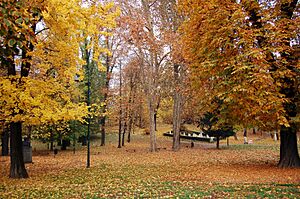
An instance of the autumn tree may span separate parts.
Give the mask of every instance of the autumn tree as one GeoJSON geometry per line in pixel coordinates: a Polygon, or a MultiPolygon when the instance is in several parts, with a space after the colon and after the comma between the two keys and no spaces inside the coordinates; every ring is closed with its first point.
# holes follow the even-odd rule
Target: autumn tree
{"type": "Polygon", "coordinates": [[[155,27],[158,22],[154,15],[155,10],[153,6],[155,2],[142,0],[138,2],[125,2],[121,4],[124,10],[125,15],[122,20],[127,22],[126,40],[131,46],[130,50],[133,52],[131,56],[139,59],[138,64],[140,68],[141,81],[142,83],[144,92],[147,100],[149,124],[150,136],[150,151],[156,151],[157,146],[156,145],[155,120],[155,115],[157,110],[157,106],[159,101],[159,90],[158,81],[161,77],[160,73],[162,68],[163,62],[166,56],[163,50],[163,44],[159,40],[160,35],[159,32],[155,32],[155,27]]]}
{"type": "Polygon", "coordinates": [[[199,92],[199,102],[209,110],[214,108],[210,103],[217,98],[223,101],[219,116],[224,119],[221,123],[236,124],[244,126],[257,126],[261,128],[274,128],[281,125],[281,143],[279,167],[300,167],[300,161],[298,152],[296,135],[297,129],[296,121],[298,110],[298,92],[299,62],[296,55],[299,44],[299,5],[296,0],[278,1],[272,3],[267,1],[214,1],[192,0],[188,1],[181,1],[180,5],[187,18],[186,23],[182,26],[185,56],[189,63],[193,88],[199,92]]]}
{"type": "Polygon", "coordinates": [[[22,150],[22,124],[20,120],[20,116],[24,111],[15,105],[17,99],[21,97],[14,95],[8,98],[8,94],[16,93],[24,87],[24,82],[21,78],[26,78],[28,75],[28,60],[21,63],[21,73],[19,78],[16,78],[17,73],[16,68],[15,56],[20,54],[20,50],[22,49],[22,54],[26,56],[22,58],[30,58],[25,52],[32,50],[33,46],[32,42],[35,40],[35,31],[37,22],[40,18],[39,15],[43,9],[43,5],[38,2],[34,1],[30,3],[26,1],[15,2],[13,1],[0,2],[1,12],[1,16],[0,20],[1,28],[0,39],[2,40],[1,45],[1,67],[6,69],[7,73],[2,75],[1,78],[1,120],[4,120],[10,127],[11,137],[11,162],[10,177],[23,178],[28,177],[24,164],[22,150]]]}
{"type": "MultiPolygon", "coordinates": [[[[183,66],[179,55],[181,51],[177,47],[181,46],[176,41],[178,37],[177,32],[180,22],[180,18],[177,14],[176,9],[176,1],[169,1],[161,0],[157,1],[145,0],[132,3],[124,2],[121,4],[125,11],[123,19],[126,22],[127,28],[124,32],[127,37],[125,37],[129,44],[131,55],[128,56],[138,60],[140,69],[140,77],[148,104],[149,118],[149,126],[151,145],[151,150],[155,151],[156,146],[155,142],[156,138],[155,134],[157,114],[160,107],[160,103],[164,96],[164,93],[171,93],[178,97],[175,99],[174,116],[174,124],[179,133],[180,119],[180,110],[181,106],[180,97],[180,93],[181,75],[183,70],[183,66]],[[177,79],[174,84],[174,78],[177,79]],[[168,70],[173,67],[172,71],[168,70]],[[168,76],[175,75],[171,78],[168,76]],[[168,81],[168,84],[164,83],[168,81]]],[[[179,149],[179,136],[176,136],[177,143],[175,151],[179,149]]]]}
{"type": "MultiPolygon", "coordinates": [[[[22,124],[40,125],[41,124],[54,124],[63,121],[78,120],[82,121],[83,117],[87,115],[88,111],[85,103],[76,103],[75,99],[77,99],[80,93],[74,80],[74,76],[82,74],[81,66],[84,62],[79,55],[78,49],[86,37],[83,31],[90,33],[94,33],[97,26],[109,26],[113,18],[114,14],[106,14],[110,11],[111,5],[105,6],[95,4],[88,7],[83,5],[81,1],[73,0],[65,2],[61,2],[56,0],[40,1],[31,1],[24,0],[20,1],[5,1],[0,3],[1,11],[1,16],[0,20],[1,28],[0,37],[3,42],[1,45],[1,68],[6,68],[7,72],[0,79],[1,91],[1,116],[0,120],[10,125],[11,139],[11,160],[10,177],[15,178],[24,178],[28,177],[24,164],[22,152],[22,124]],[[15,69],[20,65],[20,73],[15,69]]],[[[99,56],[105,49],[94,45],[94,48],[99,47],[92,52],[95,57],[99,56]]],[[[103,31],[98,34],[104,34],[103,31]]]]}
{"type": "Polygon", "coordinates": [[[131,59],[129,63],[125,66],[124,71],[124,85],[126,85],[125,90],[127,94],[126,101],[126,118],[125,122],[127,123],[126,127],[128,128],[127,131],[128,135],[127,136],[127,142],[129,143],[131,140],[131,134],[134,128],[135,122],[136,124],[137,117],[136,113],[138,112],[138,108],[141,101],[141,96],[143,96],[139,90],[141,84],[140,83],[139,72],[138,60],[136,59],[131,59]]]}
{"type": "Polygon", "coordinates": [[[173,122],[172,120],[173,128],[173,143],[172,147],[174,151],[178,151],[180,147],[180,130],[182,119],[181,113],[183,109],[183,104],[185,80],[185,65],[182,53],[181,44],[179,39],[179,28],[183,20],[183,16],[178,12],[177,7],[177,1],[175,0],[170,1],[162,0],[158,3],[158,8],[160,16],[162,23],[162,30],[164,34],[164,39],[166,44],[170,50],[170,57],[169,62],[172,66],[173,70],[172,72],[173,76],[169,81],[170,86],[170,82],[174,82],[172,90],[173,98],[173,122]]]}

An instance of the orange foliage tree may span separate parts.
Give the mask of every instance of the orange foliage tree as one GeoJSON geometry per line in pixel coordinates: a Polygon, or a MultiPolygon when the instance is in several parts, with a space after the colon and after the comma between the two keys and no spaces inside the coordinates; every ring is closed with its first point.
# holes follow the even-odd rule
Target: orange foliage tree
{"type": "Polygon", "coordinates": [[[185,57],[189,63],[191,72],[192,86],[198,93],[199,101],[207,111],[211,110],[217,105],[212,102],[217,99],[223,101],[220,110],[220,123],[237,124],[246,126],[251,125],[272,129],[280,127],[281,131],[280,167],[300,167],[296,136],[297,128],[296,124],[299,100],[299,61],[296,55],[299,44],[299,5],[296,0],[283,0],[272,3],[265,1],[235,1],[227,0],[223,1],[211,0],[207,1],[197,0],[181,0],[180,7],[186,17],[186,21],[182,27],[185,57]]]}

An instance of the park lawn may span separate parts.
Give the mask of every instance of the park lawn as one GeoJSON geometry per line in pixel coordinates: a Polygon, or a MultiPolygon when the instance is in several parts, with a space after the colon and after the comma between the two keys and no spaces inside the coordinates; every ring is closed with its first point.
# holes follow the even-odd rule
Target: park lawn
{"type": "Polygon", "coordinates": [[[8,178],[9,157],[1,157],[0,164],[1,168],[0,179],[0,198],[159,198],[245,198],[300,198],[300,169],[280,169],[275,167],[279,157],[279,143],[267,138],[262,139],[253,137],[254,143],[250,145],[243,145],[242,140],[236,141],[231,141],[231,146],[227,147],[226,142],[222,141],[222,150],[215,149],[215,144],[211,144],[200,142],[195,143],[195,147],[191,149],[189,141],[183,141],[182,148],[179,152],[171,152],[171,138],[158,137],[159,152],[153,153],[148,152],[148,135],[134,135],[131,143],[118,150],[116,142],[109,142],[105,147],[99,147],[97,139],[92,143],[91,168],[85,169],[86,153],[86,148],[79,148],[74,155],[71,149],[60,153],[56,156],[46,151],[34,151],[33,164],[26,164],[30,179],[14,180],[8,178]]]}

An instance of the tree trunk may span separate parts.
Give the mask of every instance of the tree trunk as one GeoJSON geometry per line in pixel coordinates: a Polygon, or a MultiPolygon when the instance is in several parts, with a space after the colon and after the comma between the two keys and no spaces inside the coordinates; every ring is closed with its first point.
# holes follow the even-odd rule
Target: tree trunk
{"type": "Polygon", "coordinates": [[[157,131],[157,111],[155,111],[154,114],[154,130],[157,131]]]}
{"type": "Polygon", "coordinates": [[[87,146],[87,136],[82,136],[82,146],[87,146]]]}
{"type": "Polygon", "coordinates": [[[178,88],[179,88],[180,84],[179,73],[179,66],[178,64],[174,64],[174,73],[175,87],[173,99],[174,99],[173,112],[173,143],[172,147],[173,151],[178,151],[180,148],[180,134],[181,116],[181,99],[182,97],[178,88]]]}
{"type": "Polygon", "coordinates": [[[280,132],[280,160],[278,164],[278,167],[283,168],[299,168],[300,166],[300,161],[297,144],[297,136],[296,127],[286,127],[282,126],[280,132]]]}
{"type": "Polygon", "coordinates": [[[119,77],[119,99],[120,97],[119,102],[119,135],[118,148],[121,148],[122,136],[122,123],[123,117],[122,102],[122,68],[120,64],[119,77]]]}
{"type": "Polygon", "coordinates": [[[219,149],[219,147],[220,137],[218,135],[217,138],[216,148],[219,149]]]}
{"type": "MultiPolygon", "coordinates": [[[[150,134],[150,150],[151,152],[155,152],[157,150],[156,139],[155,125],[154,116],[155,112],[153,104],[153,99],[147,99],[149,100],[148,104],[149,108],[149,118],[150,134]]],[[[149,96],[150,98],[152,97],[150,96],[149,96]]]]}
{"type": "Polygon", "coordinates": [[[244,140],[244,144],[248,144],[247,135],[247,129],[245,127],[243,132],[244,140]]]}
{"type": "Polygon", "coordinates": [[[3,129],[2,138],[1,136],[2,146],[2,156],[8,156],[9,154],[9,132],[7,128],[5,126],[3,129]]]}
{"type": "Polygon", "coordinates": [[[106,117],[104,116],[102,116],[101,121],[101,131],[100,129],[101,133],[101,146],[105,146],[105,138],[106,134],[105,131],[106,117]]]}
{"type": "Polygon", "coordinates": [[[118,148],[121,148],[121,132],[122,134],[121,130],[122,132],[122,127],[121,118],[119,118],[119,126],[118,139],[118,148]]]}
{"type": "Polygon", "coordinates": [[[180,115],[181,109],[181,97],[179,93],[177,92],[175,92],[174,97],[173,115],[173,145],[172,147],[173,151],[178,151],[180,148],[180,133],[181,117],[181,113],[180,115]]]}
{"type": "Polygon", "coordinates": [[[124,124],[122,136],[122,146],[125,146],[125,137],[127,126],[126,122],[125,120],[124,124]]]}
{"type": "Polygon", "coordinates": [[[139,128],[143,128],[146,126],[144,125],[143,112],[144,112],[143,107],[142,105],[139,105],[138,121],[138,126],[139,128]]]}
{"type": "MultiPolygon", "coordinates": [[[[29,177],[25,167],[23,155],[22,130],[22,123],[20,122],[11,122],[10,125],[10,172],[9,177],[12,178],[27,178],[29,177]]],[[[9,59],[7,60],[8,66],[8,75],[12,75],[14,76],[16,75],[15,64],[13,59],[9,59]]],[[[23,63],[21,68],[25,68],[24,67],[25,64],[27,68],[28,66],[29,65],[23,63]]],[[[21,73],[21,74],[25,73],[23,69],[23,73],[21,73]]]]}
{"type": "Polygon", "coordinates": [[[128,131],[127,142],[130,143],[131,139],[131,134],[133,122],[133,112],[132,107],[135,102],[135,93],[136,93],[134,89],[135,87],[134,88],[134,83],[132,79],[130,81],[130,91],[128,103],[128,131]]]}
{"type": "Polygon", "coordinates": [[[50,128],[50,151],[53,151],[54,149],[54,140],[52,128],[50,128]]]}
{"type": "Polygon", "coordinates": [[[66,150],[68,145],[69,145],[69,141],[64,139],[63,138],[61,146],[61,150],[66,150]]]}
{"type": "Polygon", "coordinates": [[[50,142],[50,151],[53,151],[54,149],[54,144],[52,140],[50,142]]]}
{"type": "MultiPolygon", "coordinates": [[[[300,168],[300,161],[297,144],[297,129],[296,125],[290,122],[290,127],[281,126],[280,133],[280,160],[277,167],[284,168],[300,168]]],[[[295,79],[286,77],[283,80],[286,85],[281,89],[281,93],[284,94],[286,98],[290,99],[290,102],[286,102],[284,106],[286,112],[289,117],[295,117],[297,114],[297,102],[299,102],[297,96],[299,93],[299,85],[295,83],[295,79]]],[[[299,0],[293,0],[291,1],[282,2],[280,9],[282,18],[291,19],[296,8],[299,0]]],[[[296,59],[289,53],[282,53],[282,57],[286,58],[288,62],[290,68],[292,67],[296,72],[296,66],[299,61],[295,55],[296,59]]],[[[282,43],[286,46],[290,46],[290,39],[287,39],[282,43]]],[[[289,30],[286,28],[287,32],[289,30]]]]}
{"type": "Polygon", "coordinates": [[[11,157],[10,173],[9,177],[12,178],[27,178],[29,177],[25,167],[23,156],[22,134],[22,123],[20,122],[15,122],[17,123],[12,122],[10,125],[10,133],[11,131],[10,139],[11,137],[10,144],[11,152],[10,159],[11,157]]]}
{"type": "MultiPolygon", "coordinates": [[[[100,124],[101,140],[101,146],[105,146],[106,136],[106,117],[105,115],[107,111],[107,107],[106,103],[103,107],[103,115],[100,120],[101,126],[100,124]]],[[[105,90],[104,97],[103,101],[106,102],[108,97],[109,84],[110,78],[107,78],[105,86],[105,90]]],[[[107,72],[107,75],[109,75],[109,72],[107,72]]]]}
{"type": "Polygon", "coordinates": [[[130,143],[131,139],[131,134],[133,122],[132,116],[131,114],[129,120],[128,131],[127,142],[130,143]]]}

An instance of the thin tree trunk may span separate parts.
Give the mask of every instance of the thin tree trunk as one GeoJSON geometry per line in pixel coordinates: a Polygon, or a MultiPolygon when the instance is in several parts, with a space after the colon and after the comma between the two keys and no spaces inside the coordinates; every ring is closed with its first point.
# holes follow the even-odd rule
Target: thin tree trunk
{"type": "MultiPolygon", "coordinates": [[[[121,118],[119,118],[119,125],[118,138],[118,148],[121,148],[121,139],[122,129],[122,125],[121,118]]],[[[120,113],[119,113],[120,115],[122,114],[120,113]]]]}
{"type": "Polygon", "coordinates": [[[5,127],[4,126],[1,139],[2,143],[2,156],[8,156],[9,154],[9,130],[5,127]]]}
{"type": "Polygon", "coordinates": [[[300,161],[297,144],[297,136],[296,127],[286,127],[282,126],[280,132],[280,160],[278,164],[278,167],[283,168],[299,168],[300,166],[300,161]]]}
{"type": "Polygon", "coordinates": [[[244,140],[244,144],[248,144],[247,134],[247,130],[245,127],[243,132],[244,140]]]}
{"type": "Polygon", "coordinates": [[[63,139],[62,142],[61,146],[61,150],[67,150],[67,146],[69,145],[68,140],[63,139]]]}
{"type": "Polygon", "coordinates": [[[122,136],[122,146],[125,146],[125,137],[127,126],[126,122],[125,120],[124,124],[122,136]]]}
{"type": "Polygon", "coordinates": [[[105,146],[105,139],[106,133],[105,132],[106,118],[105,116],[102,116],[101,121],[101,130],[100,128],[101,136],[101,146],[105,146]]]}
{"type": "Polygon", "coordinates": [[[149,108],[149,117],[150,133],[150,150],[151,152],[155,152],[157,150],[156,139],[155,125],[154,116],[155,112],[153,104],[153,101],[155,100],[151,99],[147,99],[149,100],[148,104],[149,108]]]}
{"type": "Polygon", "coordinates": [[[143,116],[143,109],[142,105],[139,105],[139,109],[138,120],[138,126],[139,128],[143,128],[144,127],[143,116]]]}
{"type": "Polygon", "coordinates": [[[10,173],[9,177],[12,178],[27,178],[29,177],[25,167],[23,155],[22,135],[22,123],[20,122],[12,122],[10,125],[10,133],[11,131],[10,139],[11,137],[10,144],[11,152],[10,159],[11,157],[10,173]]]}
{"type": "Polygon", "coordinates": [[[128,129],[127,142],[130,143],[131,139],[131,134],[133,122],[132,116],[130,116],[129,121],[128,129]]]}
{"type": "Polygon", "coordinates": [[[221,137],[217,136],[217,140],[216,147],[217,149],[221,148],[219,146],[220,138],[221,137]]]}
{"type": "Polygon", "coordinates": [[[120,68],[119,75],[120,75],[119,79],[120,77],[119,82],[119,99],[120,97],[119,102],[119,133],[118,148],[121,148],[121,144],[122,140],[121,141],[122,129],[122,118],[123,120],[122,113],[123,115],[122,110],[122,68],[120,64],[120,68]]]}
{"type": "Polygon", "coordinates": [[[154,111],[154,130],[157,131],[157,111],[154,111]]]}
{"type": "Polygon", "coordinates": [[[134,83],[132,78],[131,76],[130,85],[130,91],[128,103],[128,131],[127,142],[130,143],[131,139],[131,134],[133,122],[133,115],[132,106],[133,106],[135,102],[135,98],[134,83]]]}
{"type": "Polygon", "coordinates": [[[50,151],[53,151],[54,149],[54,140],[52,127],[50,127],[50,151]]]}
{"type": "Polygon", "coordinates": [[[50,142],[50,151],[53,151],[54,149],[54,144],[52,139],[50,142]]]}
{"type": "MultiPolygon", "coordinates": [[[[181,116],[181,95],[177,88],[175,88],[173,99],[174,99],[173,112],[173,143],[172,147],[173,151],[178,151],[180,148],[180,134],[181,116]]],[[[174,71],[175,87],[179,87],[179,65],[175,64],[174,67],[174,71]]]]}

